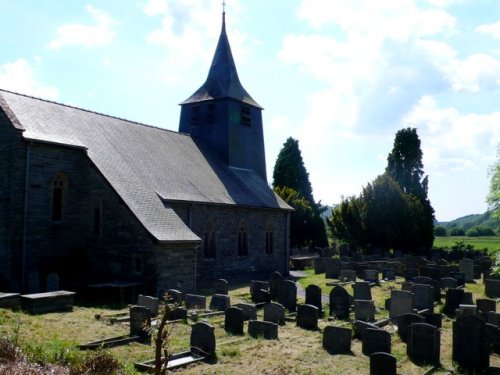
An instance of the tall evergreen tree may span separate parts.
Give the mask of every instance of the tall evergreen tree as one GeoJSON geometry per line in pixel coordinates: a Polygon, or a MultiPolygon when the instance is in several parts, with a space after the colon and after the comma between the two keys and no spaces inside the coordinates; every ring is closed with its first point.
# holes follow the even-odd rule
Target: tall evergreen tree
{"type": "Polygon", "coordinates": [[[500,145],[497,150],[497,159],[494,164],[490,168],[490,172],[489,172],[491,179],[490,181],[489,192],[486,199],[489,208],[492,212],[492,218],[500,218],[500,145]]]}
{"type": "Polygon", "coordinates": [[[393,149],[387,158],[388,162],[386,169],[386,173],[390,175],[399,185],[404,193],[413,195],[419,200],[423,208],[423,218],[420,224],[421,229],[420,234],[422,241],[422,246],[431,248],[434,238],[433,230],[435,217],[434,216],[434,211],[428,198],[428,176],[424,176],[423,165],[422,159],[423,155],[420,147],[421,143],[415,128],[406,128],[398,131],[395,137],[393,149]]]}

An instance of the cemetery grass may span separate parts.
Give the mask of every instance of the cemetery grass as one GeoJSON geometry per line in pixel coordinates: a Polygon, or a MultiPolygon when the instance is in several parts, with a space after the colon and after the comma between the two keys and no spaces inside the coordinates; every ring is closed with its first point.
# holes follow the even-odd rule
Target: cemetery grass
{"type": "MultiPolygon", "coordinates": [[[[362,354],[360,340],[353,340],[350,355],[329,355],[322,347],[322,330],[328,325],[336,325],[351,328],[350,322],[319,320],[319,331],[309,331],[297,328],[295,322],[287,321],[286,325],[279,328],[279,340],[252,339],[246,334],[242,336],[230,336],[223,329],[224,317],[220,316],[207,319],[210,324],[214,325],[217,341],[216,359],[207,363],[195,364],[173,372],[183,374],[322,374],[369,374],[369,358],[362,354]]],[[[128,312],[127,306],[116,309],[76,306],[72,313],[55,313],[40,315],[32,315],[0,309],[0,337],[9,337],[17,340],[33,361],[44,363],[69,363],[86,354],[76,349],[76,345],[107,338],[128,334],[128,325],[121,323],[111,324],[103,319],[97,320],[93,317],[97,314],[105,315],[120,312],[128,312]]],[[[133,367],[134,362],[149,360],[153,358],[154,350],[152,345],[133,343],[128,345],[107,349],[120,363],[125,374],[138,374],[133,367]]],[[[418,367],[406,358],[406,344],[402,343],[392,325],[383,328],[391,332],[392,354],[398,359],[398,373],[419,375],[431,368],[428,366],[418,367]]],[[[451,321],[444,318],[441,340],[441,362],[443,368],[433,374],[446,374],[445,369],[452,369],[451,354],[452,342],[451,321]]],[[[372,288],[372,295],[377,308],[376,319],[385,318],[388,314],[383,308],[385,299],[393,288],[400,289],[402,278],[395,282],[383,283],[372,288]]],[[[180,352],[189,348],[190,322],[176,324],[171,339],[171,352],[180,352]]],[[[324,274],[314,275],[314,270],[306,270],[306,277],[299,279],[302,288],[314,283],[322,287],[322,294],[327,295],[332,287],[326,285],[324,274]]],[[[240,302],[249,302],[249,284],[243,284],[232,288],[230,292],[232,304],[240,302]]],[[[478,282],[466,285],[468,290],[474,293],[474,299],[484,298],[484,286],[478,282]]],[[[500,365],[500,359],[498,355],[491,355],[491,365],[500,365]]],[[[352,295],[352,287],[346,286],[347,291],[352,295]]],[[[323,309],[327,315],[329,308],[324,305],[323,309]]],[[[436,310],[440,310],[443,305],[437,305],[436,310]]],[[[207,289],[207,296],[213,292],[207,289]]],[[[259,320],[263,312],[259,310],[259,320]]],[[[244,332],[248,332],[246,322],[244,332]]],[[[299,297],[299,303],[304,302],[299,297]]]]}
{"type": "Polygon", "coordinates": [[[480,250],[485,248],[492,252],[500,252],[500,236],[477,237],[455,236],[448,236],[446,237],[435,237],[434,241],[433,246],[437,248],[443,248],[450,249],[458,242],[462,242],[466,245],[472,245],[476,249],[480,250]]]}

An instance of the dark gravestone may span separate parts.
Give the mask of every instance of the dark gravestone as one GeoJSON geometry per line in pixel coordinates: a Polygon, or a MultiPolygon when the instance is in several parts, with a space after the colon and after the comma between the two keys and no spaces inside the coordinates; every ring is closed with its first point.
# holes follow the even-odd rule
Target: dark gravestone
{"type": "Polygon", "coordinates": [[[215,281],[215,290],[214,294],[219,294],[228,295],[228,281],[224,279],[219,279],[215,281]]]}
{"type": "Polygon", "coordinates": [[[364,279],[366,282],[373,283],[378,283],[379,281],[379,279],[378,270],[372,270],[366,269],[364,272],[364,279]]]}
{"type": "Polygon", "coordinates": [[[356,280],[356,272],[355,270],[345,269],[341,269],[339,278],[341,281],[350,282],[355,282],[356,280]]]}
{"type": "Polygon", "coordinates": [[[403,342],[407,342],[408,335],[410,326],[415,323],[423,323],[425,322],[425,318],[421,316],[416,314],[411,313],[409,314],[405,314],[398,317],[398,321],[397,323],[398,329],[398,333],[400,337],[403,342]]]}
{"type": "Polygon", "coordinates": [[[397,362],[396,357],[390,354],[382,352],[378,352],[370,355],[370,375],[397,375],[397,362]]]}
{"type": "Polygon", "coordinates": [[[358,320],[356,320],[353,325],[354,331],[354,337],[358,339],[362,340],[366,329],[381,329],[375,325],[374,324],[358,320]]]}
{"type": "Polygon", "coordinates": [[[190,346],[191,350],[199,354],[206,356],[211,357],[215,354],[216,346],[216,341],[214,331],[214,327],[204,322],[199,322],[192,325],[192,329],[190,339],[190,346]]]}
{"type": "Polygon", "coordinates": [[[465,278],[465,274],[461,272],[452,272],[451,271],[450,276],[456,279],[457,280],[457,284],[460,288],[460,286],[465,286],[466,279],[465,278]]]}
{"type": "Polygon", "coordinates": [[[412,289],[413,295],[413,308],[414,308],[420,311],[421,310],[433,309],[434,301],[434,290],[432,286],[423,284],[414,284],[412,289]]]}
{"type": "Polygon", "coordinates": [[[396,279],[396,272],[394,269],[390,268],[387,268],[382,271],[382,275],[383,279],[388,281],[392,281],[396,279]]]}
{"type": "Polygon", "coordinates": [[[224,327],[226,332],[235,335],[244,335],[244,330],[243,332],[245,317],[242,309],[234,307],[229,307],[225,312],[225,323],[224,327]]]}
{"type": "Polygon", "coordinates": [[[325,272],[325,278],[330,279],[337,279],[339,278],[340,270],[340,259],[336,258],[325,258],[324,262],[325,272]]]}
{"type": "Polygon", "coordinates": [[[312,305],[304,304],[298,306],[297,309],[296,322],[298,327],[305,329],[312,330],[318,330],[318,321],[319,311],[317,307],[312,305]]]}
{"type": "Polygon", "coordinates": [[[491,298],[499,298],[500,296],[500,280],[494,279],[485,279],[485,295],[491,298]]]}
{"type": "Polygon", "coordinates": [[[391,338],[389,332],[382,329],[371,329],[369,328],[364,331],[362,342],[362,351],[364,355],[369,356],[374,353],[380,352],[391,353],[391,338]]]}
{"type": "Polygon", "coordinates": [[[363,282],[356,282],[353,286],[354,296],[354,300],[372,300],[371,288],[370,287],[369,283],[365,281],[361,281],[363,282]]]}
{"type": "Polygon", "coordinates": [[[413,310],[413,296],[411,292],[394,290],[391,293],[390,313],[389,316],[393,321],[397,320],[398,316],[405,314],[411,313],[413,310]]]}
{"type": "Polygon", "coordinates": [[[206,309],[206,298],[205,296],[190,294],[186,294],[184,297],[184,301],[188,309],[206,309]]]}
{"type": "Polygon", "coordinates": [[[418,276],[413,278],[413,283],[416,284],[420,284],[431,285],[432,280],[430,277],[422,276],[418,276]]]}
{"type": "Polygon", "coordinates": [[[447,289],[446,294],[445,304],[443,308],[443,313],[450,315],[454,315],[456,310],[462,302],[462,298],[464,293],[463,289],[458,289],[451,288],[447,289]]]}
{"type": "Polygon", "coordinates": [[[250,291],[251,295],[256,291],[262,289],[268,291],[269,289],[269,283],[264,281],[256,280],[252,280],[250,286],[250,291]]]}
{"type": "Polygon", "coordinates": [[[441,286],[441,282],[442,281],[433,279],[431,285],[433,286],[434,294],[434,302],[436,302],[440,303],[441,301],[441,293],[442,291],[441,286]]]}
{"type": "Polygon", "coordinates": [[[476,302],[477,309],[478,313],[482,316],[484,320],[488,320],[488,313],[491,312],[496,312],[496,302],[495,300],[487,299],[477,299],[476,302]]]}
{"type": "Polygon", "coordinates": [[[491,352],[497,354],[500,352],[500,329],[495,325],[494,325],[487,323],[486,326],[486,330],[487,328],[488,335],[491,341],[491,352]]]}
{"type": "Polygon", "coordinates": [[[481,266],[479,265],[474,264],[473,269],[474,279],[481,279],[481,275],[482,271],[481,270],[481,266]]]}
{"type": "Polygon", "coordinates": [[[323,312],[322,305],[322,300],[321,289],[319,286],[311,284],[306,287],[305,294],[305,304],[312,305],[316,307],[317,307],[319,315],[322,316],[323,312]]]}
{"type": "Polygon", "coordinates": [[[488,313],[487,322],[494,325],[498,327],[500,327],[500,314],[495,312],[491,312],[491,311],[488,313]]]}
{"type": "Polygon", "coordinates": [[[442,314],[434,313],[424,313],[420,315],[425,319],[425,323],[432,325],[438,328],[441,328],[442,326],[442,314]]]}
{"type": "Polygon", "coordinates": [[[169,315],[168,320],[186,320],[187,318],[187,309],[184,307],[176,307],[176,308],[170,311],[169,315]]]}
{"type": "Polygon", "coordinates": [[[411,292],[413,288],[414,283],[412,282],[406,281],[402,283],[402,285],[401,290],[411,292]]]}
{"type": "Polygon", "coordinates": [[[405,280],[408,281],[412,281],[414,277],[416,277],[419,275],[418,270],[419,269],[413,268],[407,268],[405,272],[405,280]]]}
{"type": "Polygon", "coordinates": [[[210,310],[221,311],[226,311],[230,306],[230,298],[228,295],[220,294],[215,294],[211,297],[210,306],[210,310]]]}
{"type": "Polygon", "coordinates": [[[330,258],[319,257],[314,259],[314,266],[315,274],[320,274],[325,273],[325,259],[329,259],[330,258]]]}
{"type": "Polygon", "coordinates": [[[181,291],[174,289],[168,289],[165,294],[169,303],[175,303],[179,305],[182,304],[183,300],[183,294],[181,291]]]}
{"type": "Polygon", "coordinates": [[[469,259],[465,258],[461,260],[460,261],[459,266],[460,272],[464,274],[465,276],[465,281],[468,282],[474,282],[474,264],[472,259],[469,259]]]}
{"type": "Polygon", "coordinates": [[[417,365],[429,364],[438,365],[440,362],[440,330],[432,325],[424,323],[414,323],[409,328],[409,332],[407,346],[407,355],[417,365]]]}
{"type": "Polygon", "coordinates": [[[60,289],[60,279],[58,274],[56,273],[50,273],[47,275],[46,282],[46,291],[49,292],[56,291],[60,289]]]}
{"type": "Polygon", "coordinates": [[[472,305],[474,304],[473,299],[473,297],[472,292],[466,292],[464,291],[461,302],[461,304],[472,305]]]}
{"type": "Polygon", "coordinates": [[[453,324],[453,342],[452,359],[457,362],[462,367],[468,369],[483,369],[489,367],[489,361],[491,342],[485,323],[480,317],[470,316],[459,317],[453,324]]]}
{"type": "Polygon", "coordinates": [[[369,267],[370,266],[366,263],[361,263],[357,262],[359,263],[354,263],[354,267],[356,271],[357,275],[357,277],[364,280],[365,278],[365,269],[366,271],[369,267]]]}
{"type": "Polygon", "coordinates": [[[441,278],[441,286],[443,289],[447,289],[452,288],[454,289],[458,287],[458,284],[456,279],[449,277],[443,277],[445,278],[441,278]]]}
{"type": "Polygon", "coordinates": [[[355,318],[356,320],[365,321],[374,321],[375,319],[375,306],[373,301],[369,300],[356,300],[355,298],[354,303],[354,308],[355,318]]]}
{"type": "Polygon", "coordinates": [[[339,319],[344,320],[349,318],[350,300],[350,296],[346,290],[340,286],[335,286],[330,293],[329,297],[330,307],[330,316],[333,316],[339,319]]]}
{"type": "Polygon", "coordinates": [[[264,315],[263,320],[266,321],[282,325],[285,324],[285,309],[281,304],[272,302],[271,303],[264,305],[264,315]]]}
{"type": "Polygon", "coordinates": [[[287,280],[282,280],[278,285],[278,297],[277,301],[281,304],[290,312],[296,312],[296,304],[297,288],[294,282],[287,280]]]}
{"type": "Polygon", "coordinates": [[[149,332],[148,330],[151,325],[151,312],[149,308],[142,306],[131,306],[129,310],[130,320],[130,336],[139,336],[143,340],[149,338],[149,332]]]}
{"type": "Polygon", "coordinates": [[[242,309],[245,317],[245,320],[256,320],[257,318],[257,309],[255,305],[253,304],[241,303],[239,303],[232,306],[242,309]]]}
{"type": "Polygon", "coordinates": [[[151,296],[145,296],[141,294],[139,294],[137,298],[137,305],[142,306],[149,308],[152,316],[154,316],[158,315],[159,303],[159,299],[151,296]]]}
{"type": "Polygon", "coordinates": [[[257,289],[256,291],[255,289],[252,295],[252,301],[258,304],[261,303],[267,303],[271,302],[271,295],[269,291],[262,289],[257,289]]]}
{"type": "Polygon", "coordinates": [[[323,331],[323,335],[322,342],[323,348],[331,354],[348,354],[351,352],[351,348],[352,334],[351,329],[339,327],[330,326],[326,326],[323,331]]]}
{"type": "Polygon", "coordinates": [[[248,334],[254,338],[258,338],[262,337],[266,339],[278,339],[278,324],[270,322],[264,321],[250,320],[248,326],[248,334]]]}
{"type": "Polygon", "coordinates": [[[269,289],[271,300],[277,300],[278,296],[278,290],[279,284],[283,279],[282,275],[278,271],[274,271],[271,275],[270,277],[269,284],[269,289]]]}

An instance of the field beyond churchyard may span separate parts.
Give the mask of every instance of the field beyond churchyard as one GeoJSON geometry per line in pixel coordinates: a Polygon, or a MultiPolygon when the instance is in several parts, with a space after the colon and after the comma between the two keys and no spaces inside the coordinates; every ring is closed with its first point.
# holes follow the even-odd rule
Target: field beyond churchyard
{"type": "Polygon", "coordinates": [[[475,249],[479,250],[487,248],[489,250],[493,252],[500,252],[500,236],[475,237],[459,236],[447,236],[445,237],[435,237],[433,246],[436,248],[444,248],[451,249],[458,242],[462,242],[466,245],[471,245],[475,249]]]}
{"type": "MultiPolygon", "coordinates": [[[[217,340],[216,359],[208,363],[201,363],[177,370],[173,373],[188,374],[329,374],[355,375],[369,374],[369,358],[362,354],[360,340],[352,340],[352,353],[348,355],[331,355],[322,348],[322,331],[328,324],[350,328],[354,319],[351,311],[351,321],[319,320],[319,331],[309,331],[297,327],[294,321],[287,321],[285,326],[279,326],[279,340],[254,339],[248,336],[230,336],[223,329],[224,316],[206,318],[214,326],[217,340]]],[[[19,342],[20,346],[32,361],[68,364],[84,354],[76,349],[76,345],[102,339],[127,334],[129,329],[126,323],[111,323],[105,319],[95,319],[96,314],[103,316],[128,311],[128,306],[117,306],[113,308],[76,306],[73,312],[32,315],[0,308],[0,338],[9,337],[19,342]]],[[[153,358],[153,346],[133,343],[106,350],[120,361],[124,374],[137,374],[132,363],[153,358]]],[[[398,362],[398,374],[411,375],[424,375],[432,366],[416,366],[406,357],[406,344],[401,341],[393,326],[389,324],[383,328],[391,333],[392,351],[398,362]]],[[[451,360],[452,342],[452,320],[443,315],[443,328],[441,334],[441,367],[433,374],[459,374],[451,360]]],[[[376,308],[376,319],[386,318],[389,314],[384,308],[384,300],[390,296],[391,289],[401,289],[402,278],[398,278],[394,282],[382,282],[371,289],[376,308]]],[[[176,323],[171,342],[171,351],[176,353],[187,349],[189,344],[190,326],[194,323],[189,320],[183,323],[176,323]]],[[[327,286],[324,274],[315,275],[312,269],[306,269],[298,284],[303,288],[310,284],[315,284],[321,287],[323,295],[328,295],[332,287],[327,286]]],[[[249,285],[230,285],[231,304],[250,301],[249,285]]],[[[473,293],[474,300],[485,297],[482,280],[466,284],[466,290],[473,293]]],[[[491,365],[500,366],[500,355],[491,354],[491,365]]],[[[443,305],[436,305],[434,310],[439,313],[443,305]]],[[[345,288],[352,295],[353,291],[350,285],[345,288]]],[[[329,312],[329,305],[324,305],[324,311],[329,312]]],[[[262,320],[262,310],[257,313],[262,320]]],[[[303,303],[303,298],[299,298],[299,303],[303,303]]]]}

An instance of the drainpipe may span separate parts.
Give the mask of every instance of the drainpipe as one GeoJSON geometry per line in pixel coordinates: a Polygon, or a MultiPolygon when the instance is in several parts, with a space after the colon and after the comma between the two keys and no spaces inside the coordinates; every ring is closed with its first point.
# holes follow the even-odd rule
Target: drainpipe
{"type": "Polygon", "coordinates": [[[22,244],[22,252],[21,259],[22,257],[21,266],[21,289],[23,292],[26,291],[26,269],[27,247],[27,229],[28,207],[28,189],[30,168],[31,146],[33,144],[33,140],[28,142],[26,153],[25,181],[24,192],[23,227],[22,244]]]}

